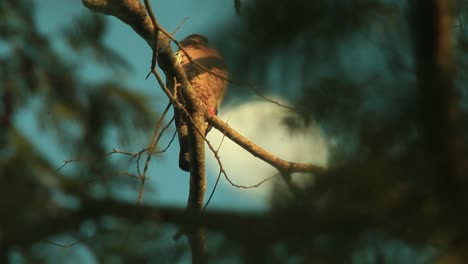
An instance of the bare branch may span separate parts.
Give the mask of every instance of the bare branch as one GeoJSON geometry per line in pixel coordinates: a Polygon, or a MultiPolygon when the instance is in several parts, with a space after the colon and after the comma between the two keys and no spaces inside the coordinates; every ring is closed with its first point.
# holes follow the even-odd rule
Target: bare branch
{"type": "MultiPolygon", "coordinates": [[[[169,127],[173,122],[175,118],[174,115],[169,122],[164,126],[159,134],[157,139],[156,142],[158,143],[160,139],[164,133],[169,127]]],[[[174,137],[173,135],[172,137],[168,144],[165,148],[166,149],[168,148],[174,137]]],[[[153,150],[152,154],[158,153],[165,152],[165,150],[163,151],[157,151],[153,150]]]]}
{"type": "Polygon", "coordinates": [[[63,164],[58,168],[57,167],[56,172],[60,171],[63,168],[68,164],[72,162],[78,162],[81,160],[79,159],[70,159],[68,160],[63,160],[63,164]]]}
{"type": "Polygon", "coordinates": [[[160,128],[169,109],[171,105],[169,102],[162,114],[156,125],[150,145],[148,146],[148,150],[147,159],[146,159],[144,168],[143,173],[140,177],[141,182],[140,184],[140,188],[138,197],[137,204],[141,204],[142,199],[144,190],[144,185],[146,178],[146,176],[150,161],[155,148],[164,131],[159,132],[160,128]]]}
{"type": "Polygon", "coordinates": [[[186,22],[189,18],[190,17],[185,17],[179,24],[176,28],[172,33],[173,36],[186,22]]]}
{"type": "MultiPolygon", "coordinates": [[[[158,207],[143,205],[138,205],[105,199],[82,198],[81,208],[43,218],[34,224],[22,226],[3,230],[2,237],[2,245],[28,246],[48,236],[70,230],[77,229],[84,220],[94,220],[106,216],[120,217],[140,224],[142,219],[160,224],[176,224],[188,228],[195,226],[201,226],[213,231],[221,232],[231,239],[242,241],[252,241],[252,232],[255,232],[255,241],[262,243],[273,243],[278,240],[295,238],[312,237],[317,230],[324,232],[328,230],[336,230],[336,226],[345,220],[330,221],[328,217],[321,217],[312,211],[296,210],[279,211],[267,214],[229,211],[210,210],[200,214],[191,213],[181,208],[165,207],[158,207]]],[[[359,215],[357,219],[364,219],[371,224],[374,219],[359,215]]]]}
{"type": "Polygon", "coordinates": [[[82,243],[87,241],[93,238],[91,237],[89,238],[82,238],[70,243],[64,244],[62,244],[55,242],[52,241],[47,239],[42,240],[47,243],[58,247],[65,248],[69,248],[74,246],[74,245],[82,243]]]}
{"type": "MultiPolygon", "coordinates": [[[[154,152],[156,153],[161,153],[166,152],[169,147],[170,147],[172,143],[175,138],[176,134],[177,136],[177,131],[174,131],[174,132],[170,140],[164,149],[163,149],[159,151],[154,152]]],[[[173,120],[172,118],[171,123],[173,120]]]]}
{"type": "Polygon", "coordinates": [[[154,27],[152,22],[150,18],[147,14],[146,10],[139,0],[82,0],[84,6],[95,12],[114,16],[118,18],[125,23],[132,27],[135,31],[138,34],[152,47],[154,43],[154,27]]]}
{"type": "Polygon", "coordinates": [[[439,195],[453,198],[454,195],[462,195],[466,191],[461,187],[466,180],[466,173],[467,163],[462,160],[466,158],[464,140],[462,131],[463,121],[460,103],[460,92],[455,85],[454,80],[453,31],[452,13],[450,1],[440,0],[420,0],[411,2],[411,12],[416,70],[422,105],[421,116],[421,134],[424,146],[424,153],[433,160],[430,164],[436,166],[436,183],[439,195]]]}
{"type": "Polygon", "coordinates": [[[234,0],[234,5],[237,17],[238,16],[242,15],[241,14],[241,1],[239,0],[234,0]]]}
{"type": "Polygon", "coordinates": [[[226,123],[219,118],[215,116],[209,116],[208,113],[205,117],[211,125],[223,133],[229,138],[237,144],[246,150],[254,156],[259,158],[272,166],[276,168],[281,172],[286,173],[300,172],[307,173],[320,173],[324,171],[323,167],[316,165],[304,163],[290,162],[284,160],[270,153],[243,136],[232,128],[226,123]]]}

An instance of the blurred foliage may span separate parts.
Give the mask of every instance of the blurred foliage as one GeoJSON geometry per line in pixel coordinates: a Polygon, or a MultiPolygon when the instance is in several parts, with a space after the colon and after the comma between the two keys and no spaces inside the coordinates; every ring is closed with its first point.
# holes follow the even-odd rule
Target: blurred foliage
{"type": "Polygon", "coordinates": [[[76,52],[81,52],[83,53],[87,51],[95,58],[97,62],[104,64],[104,66],[113,67],[119,66],[128,69],[130,66],[124,58],[119,54],[110,49],[103,44],[104,39],[107,28],[104,17],[91,13],[89,13],[77,18],[73,25],[70,26],[63,29],[63,35],[68,45],[76,52]]]}
{"type": "MultiPolygon", "coordinates": [[[[120,159],[109,159],[105,154],[115,146],[109,143],[122,144],[134,143],[136,137],[149,134],[158,115],[154,112],[156,101],[150,101],[148,96],[137,92],[133,87],[127,87],[117,73],[119,69],[131,70],[127,61],[103,42],[107,31],[106,18],[88,13],[74,18],[70,25],[63,27],[62,31],[47,35],[38,28],[35,14],[37,1],[21,0],[0,0],[0,81],[0,207],[2,217],[0,221],[0,239],[1,263],[8,263],[7,258],[16,255],[10,252],[18,252],[24,263],[60,263],[38,251],[28,249],[36,241],[35,247],[48,247],[48,252],[56,252],[50,244],[41,240],[37,241],[23,233],[24,228],[35,226],[39,229],[43,228],[40,224],[49,217],[60,215],[79,205],[75,195],[82,193],[102,197],[111,196],[116,187],[130,182],[129,176],[116,176],[118,170],[128,164],[120,159]],[[115,78],[101,81],[89,81],[79,74],[90,61],[97,71],[112,71],[115,78]],[[80,160],[58,171],[60,161],[74,158],[80,160]],[[52,149],[43,149],[43,139],[52,149]],[[30,130],[39,131],[40,135],[32,135],[30,130]],[[26,245],[15,249],[9,246],[26,245]],[[57,160],[59,153],[65,155],[57,160]],[[57,153],[48,153],[57,148],[57,153]]],[[[105,260],[120,250],[121,245],[110,244],[107,250],[89,243],[84,254],[93,255],[92,249],[103,251],[97,258],[105,260]]],[[[115,234],[103,231],[102,244],[106,244],[115,234]]],[[[146,228],[145,232],[153,238],[158,235],[146,228]]],[[[70,238],[78,240],[85,236],[72,234],[70,238]]],[[[136,186],[136,181],[132,179],[131,186],[136,186]]],[[[86,241],[82,244],[86,249],[86,241]]]]}
{"type": "MultiPolygon", "coordinates": [[[[232,43],[227,47],[228,61],[233,62],[233,78],[253,81],[266,93],[278,93],[292,101],[305,123],[318,122],[335,143],[328,172],[315,177],[312,185],[305,188],[305,196],[295,197],[284,187],[279,187],[272,197],[273,209],[291,218],[311,215],[310,223],[317,226],[317,233],[304,234],[304,238],[281,243],[288,261],[293,261],[300,255],[300,263],[466,263],[468,259],[463,250],[468,243],[464,221],[468,215],[465,206],[468,198],[464,193],[468,185],[465,179],[460,180],[454,189],[448,174],[428,150],[427,142],[422,139],[424,132],[421,124],[428,118],[422,104],[421,77],[417,75],[415,50],[411,10],[406,1],[390,0],[298,1],[257,1],[243,2],[242,30],[236,25],[229,27],[221,39],[226,38],[232,43]]],[[[468,6],[462,1],[451,1],[455,60],[453,78],[462,108],[466,110],[466,41],[468,40],[464,23],[468,17],[468,6]]],[[[301,128],[291,118],[284,121],[294,129],[301,128]]],[[[459,147],[466,153],[467,142],[464,136],[459,147]]],[[[430,129],[438,130],[438,122],[435,116],[430,129]]],[[[462,122],[466,123],[467,116],[465,110],[459,115],[462,122]]],[[[249,93],[249,88],[240,86],[239,93],[249,93]]],[[[456,134],[467,135],[465,125],[456,134]]],[[[443,157],[442,159],[458,159],[458,157],[443,157]]],[[[424,10],[417,10],[425,16],[424,10]]]]}
{"type": "MultiPolygon", "coordinates": [[[[221,27],[218,35],[234,79],[254,81],[266,93],[279,93],[292,101],[304,123],[318,122],[335,143],[328,171],[315,177],[301,195],[294,195],[284,186],[278,186],[272,196],[272,215],[270,224],[284,220],[307,223],[313,231],[272,241],[265,241],[256,236],[256,230],[245,227],[250,239],[235,242],[218,233],[209,233],[210,257],[214,263],[237,263],[241,261],[258,263],[467,263],[468,234],[465,225],[467,214],[466,181],[457,182],[457,188],[444,184],[446,173],[435,158],[428,153],[421,122],[423,111],[418,66],[409,8],[404,0],[356,0],[274,1],[256,0],[252,1],[234,1],[234,7],[241,16],[221,27]]],[[[129,142],[138,130],[146,131],[154,122],[154,114],[145,98],[117,80],[88,82],[78,75],[81,63],[55,50],[50,37],[42,34],[35,26],[33,1],[7,1],[0,2],[0,152],[0,206],[3,216],[0,222],[0,249],[10,249],[3,258],[14,256],[26,263],[54,263],[41,250],[48,243],[33,241],[20,231],[24,225],[35,226],[46,216],[58,215],[73,206],[73,194],[98,190],[101,196],[112,195],[112,188],[129,179],[108,175],[123,163],[103,158],[109,147],[104,142],[110,130],[118,132],[117,139],[129,142]],[[52,135],[61,148],[85,157],[76,170],[57,171],[47,158],[21,130],[15,127],[15,115],[36,103],[34,115],[43,129],[52,135]],[[12,246],[1,237],[19,237],[12,246]]],[[[136,225],[108,215],[99,220],[80,223],[79,230],[62,233],[47,240],[54,241],[62,236],[79,241],[85,252],[103,263],[166,263],[175,263],[188,258],[187,245],[167,244],[174,229],[142,220],[136,225]]],[[[79,17],[55,36],[68,45],[69,52],[92,60],[97,64],[114,70],[130,68],[122,55],[115,52],[103,42],[107,28],[105,18],[93,15],[79,17]]],[[[460,93],[461,119],[466,123],[466,95],[468,38],[464,23],[468,16],[468,6],[462,1],[452,1],[454,52],[454,85],[460,93]]],[[[295,129],[304,128],[294,115],[283,122],[295,129]]],[[[294,226],[284,225],[272,231],[286,233],[294,226]]],[[[248,86],[230,90],[239,93],[249,93],[248,86]]],[[[466,139],[462,138],[460,148],[466,151],[466,139]]],[[[464,136],[468,128],[464,125],[459,133],[464,136]]],[[[434,128],[439,125],[434,118],[434,128]]]]}

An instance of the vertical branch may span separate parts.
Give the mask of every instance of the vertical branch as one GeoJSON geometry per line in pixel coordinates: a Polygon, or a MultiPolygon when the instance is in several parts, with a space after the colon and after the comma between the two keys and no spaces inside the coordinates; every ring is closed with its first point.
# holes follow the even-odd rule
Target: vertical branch
{"type": "MultiPolygon", "coordinates": [[[[190,155],[190,183],[189,194],[187,204],[187,208],[188,212],[192,212],[198,214],[202,212],[206,188],[206,175],[205,152],[205,141],[202,134],[198,131],[205,131],[197,128],[203,128],[205,121],[204,113],[199,109],[192,114],[193,125],[192,122],[188,124],[189,133],[190,155]]],[[[208,249],[205,230],[199,226],[193,226],[193,230],[188,230],[187,235],[192,254],[192,264],[205,263],[207,262],[208,249]]]]}
{"type": "Polygon", "coordinates": [[[195,124],[189,124],[188,126],[190,138],[190,153],[191,157],[190,162],[190,189],[187,206],[188,205],[187,209],[192,212],[200,212],[203,207],[204,197],[206,189],[206,179],[205,175],[206,171],[205,156],[205,141],[202,134],[197,131],[204,131],[201,129],[205,123],[204,112],[198,111],[191,115],[195,124]]]}
{"type": "Polygon", "coordinates": [[[207,263],[208,250],[207,245],[206,233],[204,229],[199,227],[195,227],[197,228],[191,232],[187,235],[192,256],[192,264],[200,264],[207,263]]]}
{"type": "MultiPolygon", "coordinates": [[[[171,101],[175,108],[185,112],[188,116],[191,122],[188,122],[188,129],[192,136],[189,139],[189,147],[191,156],[190,187],[187,205],[187,210],[189,213],[198,214],[201,212],[206,188],[205,162],[204,149],[204,139],[200,129],[205,122],[205,118],[201,107],[191,115],[187,109],[182,105],[177,100],[163,83],[161,78],[156,70],[152,68],[152,71],[161,87],[171,101]]],[[[201,227],[194,225],[189,230],[179,231],[173,238],[178,239],[185,231],[187,235],[192,255],[192,263],[206,263],[207,255],[207,243],[205,231],[201,227]]]]}
{"type": "Polygon", "coordinates": [[[457,188],[462,172],[460,161],[461,154],[460,149],[462,143],[459,126],[460,116],[459,96],[453,82],[454,69],[453,64],[452,33],[452,18],[449,0],[413,0],[411,8],[414,44],[418,83],[422,101],[421,128],[425,153],[437,164],[435,181],[440,195],[445,196],[454,192],[457,188]]]}

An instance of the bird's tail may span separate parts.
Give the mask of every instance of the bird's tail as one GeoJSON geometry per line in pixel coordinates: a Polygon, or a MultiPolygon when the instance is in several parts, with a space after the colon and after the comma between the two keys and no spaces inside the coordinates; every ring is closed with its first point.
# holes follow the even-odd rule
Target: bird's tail
{"type": "Polygon", "coordinates": [[[186,123],[182,120],[181,115],[177,115],[176,121],[179,143],[180,147],[179,158],[179,168],[185,171],[190,171],[190,160],[189,143],[188,128],[186,123]]]}
{"type": "Polygon", "coordinates": [[[190,172],[190,153],[188,149],[188,136],[186,135],[187,136],[179,137],[180,146],[179,159],[179,165],[180,169],[181,169],[188,172],[189,170],[190,172]]]}
{"type": "MultiPolygon", "coordinates": [[[[190,159],[189,143],[190,145],[189,138],[189,133],[187,124],[184,121],[181,116],[182,115],[175,115],[177,116],[176,121],[177,130],[178,134],[180,149],[179,156],[179,165],[180,169],[181,169],[188,172],[190,171],[190,159]]],[[[207,123],[205,123],[203,128],[201,128],[201,131],[205,131],[205,136],[206,136],[211,128],[211,126],[207,123]]]]}
{"type": "MultiPolygon", "coordinates": [[[[185,171],[190,171],[190,156],[189,147],[188,149],[189,143],[188,130],[187,125],[183,124],[185,125],[179,127],[179,131],[178,131],[180,147],[179,158],[179,168],[185,171]]],[[[205,123],[205,137],[211,128],[212,127],[207,124],[209,123],[205,123]]]]}

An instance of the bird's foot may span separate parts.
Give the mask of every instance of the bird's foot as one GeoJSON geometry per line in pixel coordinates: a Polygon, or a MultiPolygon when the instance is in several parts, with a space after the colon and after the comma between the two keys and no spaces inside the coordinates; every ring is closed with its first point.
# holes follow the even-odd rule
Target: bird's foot
{"type": "Polygon", "coordinates": [[[217,112],[216,109],[209,107],[207,109],[208,114],[210,117],[215,116],[216,116],[217,112]]]}

